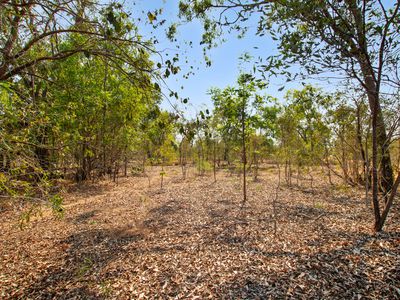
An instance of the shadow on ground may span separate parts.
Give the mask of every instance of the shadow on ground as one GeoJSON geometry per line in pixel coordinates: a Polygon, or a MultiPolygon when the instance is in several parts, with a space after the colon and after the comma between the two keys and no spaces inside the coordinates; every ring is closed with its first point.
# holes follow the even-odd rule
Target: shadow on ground
{"type": "MultiPolygon", "coordinates": [[[[228,200],[215,200],[203,205],[204,210],[200,224],[185,218],[187,214],[199,212],[189,211],[184,201],[170,200],[148,211],[142,226],[150,232],[151,238],[145,233],[126,228],[90,229],[72,234],[59,243],[67,248],[56,264],[42,272],[23,294],[35,299],[100,299],[117,298],[108,283],[118,280],[121,274],[132,273],[131,264],[127,260],[136,255],[142,259],[151,258],[151,261],[157,263],[177,253],[189,253],[195,261],[204,259],[192,246],[199,246],[204,253],[212,253],[217,259],[207,261],[209,269],[201,269],[203,273],[211,272],[223,259],[229,256],[233,264],[241,260],[241,269],[230,270],[234,277],[219,283],[212,276],[204,275],[198,279],[192,274],[184,274],[184,270],[169,268],[164,270],[151,284],[155,286],[149,297],[157,294],[159,299],[167,299],[189,294],[194,282],[208,284],[214,292],[215,299],[262,299],[307,298],[322,299],[333,298],[358,299],[379,298],[379,293],[388,299],[400,298],[400,293],[396,287],[400,281],[399,241],[400,234],[385,234],[374,236],[358,232],[335,231],[326,227],[323,219],[316,219],[323,214],[330,214],[346,223],[347,217],[346,213],[330,212],[323,207],[312,207],[302,204],[281,203],[280,217],[303,224],[303,221],[316,220],[321,231],[314,241],[306,241],[307,236],[297,236],[298,244],[297,248],[285,243],[282,239],[271,240],[271,247],[263,248],[259,245],[265,245],[264,236],[271,232],[259,230],[271,226],[271,220],[254,220],[258,212],[246,208],[242,215],[238,215],[239,210],[228,200]],[[183,273],[188,279],[179,283],[172,282],[174,291],[167,295],[161,288],[168,280],[183,273]],[[315,247],[321,250],[308,253],[302,250],[302,246],[315,247]],[[380,263],[375,258],[387,258],[390,262],[390,269],[387,262],[380,263]],[[329,246],[333,239],[341,242],[340,246],[329,246]],[[169,238],[174,242],[161,244],[157,242],[169,238]],[[259,265],[260,262],[271,263],[271,268],[259,265]]],[[[97,214],[99,210],[92,210],[78,215],[70,221],[75,224],[85,224],[97,214]]],[[[122,298],[131,298],[127,289],[122,294],[122,298]]],[[[161,266],[145,265],[148,269],[161,266]]],[[[288,222],[278,226],[290,226],[288,222]]]]}
{"type": "Polygon", "coordinates": [[[60,264],[47,269],[37,281],[32,284],[24,294],[37,299],[102,299],[107,292],[107,280],[110,274],[107,274],[106,267],[115,260],[124,256],[127,252],[124,246],[138,243],[144,236],[140,234],[136,234],[124,229],[107,230],[99,229],[93,229],[71,235],[60,243],[68,245],[63,259],[60,264]],[[100,287],[93,287],[97,284],[100,287]]]}

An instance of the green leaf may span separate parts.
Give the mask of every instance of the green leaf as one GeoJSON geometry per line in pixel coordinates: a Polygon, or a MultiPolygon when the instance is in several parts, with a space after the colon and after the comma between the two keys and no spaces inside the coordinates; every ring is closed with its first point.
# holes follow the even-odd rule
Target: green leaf
{"type": "Polygon", "coordinates": [[[156,14],[155,16],[152,12],[148,12],[147,14],[149,22],[152,23],[157,19],[156,14]]]}

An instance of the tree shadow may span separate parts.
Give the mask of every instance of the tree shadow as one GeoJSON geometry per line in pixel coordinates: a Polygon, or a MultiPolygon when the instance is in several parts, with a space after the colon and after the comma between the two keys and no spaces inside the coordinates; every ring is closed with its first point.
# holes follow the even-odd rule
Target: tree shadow
{"type": "Polygon", "coordinates": [[[79,224],[86,223],[91,219],[98,213],[99,213],[99,210],[93,210],[91,211],[85,212],[80,214],[77,216],[73,218],[67,218],[68,221],[70,221],[75,224],[79,224]]]}
{"type": "Polygon", "coordinates": [[[139,233],[135,233],[123,228],[119,229],[97,229],[89,230],[73,234],[59,243],[68,245],[64,257],[60,257],[60,264],[55,265],[44,271],[41,276],[24,291],[24,295],[28,295],[32,298],[39,299],[104,299],[106,297],[99,287],[93,286],[93,282],[97,282],[99,285],[106,284],[109,275],[105,270],[113,261],[127,253],[126,246],[138,243],[143,239],[143,235],[139,233]]]}
{"type": "Polygon", "coordinates": [[[339,214],[336,212],[330,211],[323,207],[315,207],[307,205],[300,204],[294,205],[286,205],[281,202],[278,211],[282,213],[279,214],[279,219],[284,219],[289,220],[300,219],[308,221],[315,220],[319,218],[324,215],[333,216],[339,214]]]}
{"type": "Polygon", "coordinates": [[[103,182],[95,183],[85,182],[85,184],[79,184],[75,183],[70,185],[66,187],[66,192],[70,195],[74,197],[81,198],[88,198],[94,196],[103,195],[103,194],[112,190],[113,186],[110,182],[103,182]]]}
{"type": "Polygon", "coordinates": [[[333,196],[326,199],[326,201],[334,204],[347,205],[353,205],[358,202],[359,203],[360,203],[360,199],[355,199],[351,197],[347,196],[339,196],[333,195],[333,196]]]}
{"type": "Polygon", "coordinates": [[[319,252],[312,254],[307,254],[289,251],[278,251],[274,252],[260,251],[251,247],[241,246],[242,251],[255,253],[268,259],[272,257],[294,258],[294,267],[285,271],[275,269],[266,274],[258,274],[250,261],[243,273],[247,275],[225,283],[218,288],[222,299],[318,299],[399,299],[400,293],[396,287],[400,279],[400,262],[394,258],[399,254],[394,250],[390,251],[377,247],[371,247],[367,244],[371,242],[378,244],[384,242],[395,244],[399,237],[400,233],[384,234],[377,236],[365,234],[342,232],[335,232],[338,236],[342,235],[347,238],[348,242],[345,247],[324,252],[319,252]],[[391,254],[393,263],[391,268],[384,270],[376,265],[376,258],[391,254]]]}
{"type": "Polygon", "coordinates": [[[143,221],[143,226],[153,230],[157,230],[165,227],[171,224],[175,224],[175,219],[179,217],[179,215],[183,213],[185,209],[183,205],[173,200],[171,200],[157,207],[152,209],[148,212],[146,220],[143,221]]]}
{"type": "MultiPolygon", "coordinates": [[[[338,298],[372,298],[380,298],[375,294],[382,286],[388,299],[394,299],[400,296],[391,286],[396,286],[400,280],[400,267],[395,250],[387,250],[379,244],[394,244],[400,240],[400,233],[381,234],[374,236],[357,232],[337,231],[324,227],[316,241],[305,242],[297,248],[263,248],[256,246],[263,242],[260,236],[248,234],[252,226],[263,226],[249,220],[257,213],[247,209],[243,216],[236,217],[237,209],[229,209],[232,203],[215,200],[204,205],[204,219],[201,224],[189,222],[180,223],[184,214],[188,213],[185,201],[171,200],[151,209],[146,216],[142,226],[150,230],[152,234],[151,238],[128,228],[102,229],[92,229],[70,235],[59,243],[68,245],[64,257],[59,257],[59,265],[54,265],[41,273],[24,294],[37,299],[107,299],[107,287],[103,291],[100,286],[117,279],[124,272],[111,270],[110,265],[115,261],[123,271],[125,266],[120,264],[128,259],[129,255],[140,256],[149,255],[154,263],[173,253],[182,252],[194,254],[193,242],[198,243],[210,251],[215,251],[213,246],[220,251],[217,255],[225,255],[227,250],[232,258],[249,257],[242,270],[235,276],[228,276],[228,280],[215,287],[217,298],[224,299],[258,299],[313,298],[317,299],[338,298]],[[384,272],[377,270],[373,262],[368,262],[369,258],[386,256],[393,259],[392,268],[384,272]],[[332,237],[340,241],[347,241],[340,247],[330,248],[326,247],[332,237]],[[324,251],[306,253],[301,249],[302,245],[316,246],[324,251]],[[256,262],[271,263],[271,269],[257,266],[256,262]],[[289,268],[283,265],[273,265],[277,261],[283,264],[288,260],[294,264],[289,268]],[[159,243],[166,235],[173,242],[159,243]],[[196,234],[199,238],[192,240],[185,238],[196,234]],[[371,241],[375,242],[377,247],[367,246],[371,241]],[[375,272],[376,277],[370,277],[369,272],[375,272]],[[390,281],[386,286],[382,285],[386,280],[390,281]]],[[[299,212],[314,219],[324,213],[332,213],[323,208],[304,205],[287,205],[283,210],[285,217],[293,219],[299,212]]],[[[97,211],[93,210],[74,217],[73,222],[84,223],[96,215],[97,211]]],[[[180,269],[164,269],[158,280],[163,283],[166,277],[176,275],[180,269]]],[[[177,296],[183,290],[183,286],[176,285],[174,292],[177,296]]],[[[162,291],[154,290],[154,294],[162,291]]]]}

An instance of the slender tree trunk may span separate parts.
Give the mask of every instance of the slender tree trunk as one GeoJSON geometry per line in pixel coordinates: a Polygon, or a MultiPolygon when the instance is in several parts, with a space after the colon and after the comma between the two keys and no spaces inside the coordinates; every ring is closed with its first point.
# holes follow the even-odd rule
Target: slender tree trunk
{"type": "Polygon", "coordinates": [[[378,231],[382,230],[390,209],[393,203],[394,197],[396,196],[397,190],[400,184],[400,171],[399,169],[396,180],[393,185],[391,192],[386,203],[379,222],[378,227],[379,230],[376,231],[378,231]]]}
{"type": "Polygon", "coordinates": [[[124,154],[124,177],[127,177],[128,160],[128,147],[126,144],[124,154]]]}
{"type": "Polygon", "coordinates": [[[145,167],[146,167],[147,154],[146,151],[143,151],[142,166],[142,173],[145,173],[146,171],[145,167]]]}
{"type": "Polygon", "coordinates": [[[360,105],[361,104],[357,103],[357,139],[363,164],[364,179],[366,178],[365,173],[367,169],[367,161],[366,156],[363,145],[362,138],[362,133],[361,118],[360,105]]]}
{"type": "Polygon", "coordinates": [[[277,230],[277,204],[279,192],[281,180],[281,174],[279,162],[277,162],[278,174],[278,182],[275,193],[275,195],[272,205],[273,203],[273,213],[274,231],[274,236],[276,236],[277,230]]]}
{"type": "Polygon", "coordinates": [[[329,156],[328,148],[326,144],[325,145],[325,159],[326,163],[325,164],[327,168],[329,184],[332,186],[333,184],[331,174],[331,170],[329,156]]]}
{"type": "Polygon", "coordinates": [[[285,180],[287,185],[289,186],[289,181],[288,166],[288,161],[286,158],[285,163],[285,180]]]}
{"type": "Polygon", "coordinates": [[[114,163],[113,178],[113,182],[117,182],[116,181],[118,174],[118,164],[116,160],[114,163]]]}
{"type": "Polygon", "coordinates": [[[398,138],[398,152],[397,165],[397,169],[400,170],[400,138],[398,138]]]}
{"type": "Polygon", "coordinates": [[[162,162],[161,180],[161,184],[160,182],[161,190],[163,188],[163,184],[164,170],[164,165],[162,162]]]}
{"type": "Polygon", "coordinates": [[[341,163],[343,174],[344,183],[348,183],[349,181],[348,167],[346,153],[345,145],[344,140],[343,134],[344,130],[341,130],[342,134],[340,138],[341,142],[341,163]]]}
{"type": "Polygon", "coordinates": [[[126,155],[125,154],[124,161],[124,177],[127,177],[127,172],[128,160],[126,155]]]}
{"type": "Polygon", "coordinates": [[[247,197],[246,177],[246,169],[247,161],[246,152],[246,148],[245,123],[245,108],[243,104],[242,113],[242,138],[242,152],[243,172],[243,202],[242,206],[246,203],[247,197]]]}
{"type": "MultiPolygon", "coordinates": [[[[365,144],[365,167],[364,173],[365,187],[365,203],[366,207],[370,207],[369,195],[370,183],[370,164],[369,160],[368,143],[369,133],[370,129],[370,125],[369,124],[368,130],[366,135],[365,144]]],[[[370,122],[368,123],[371,124],[370,122]]]]}
{"type": "Polygon", "coordinates": [[[330,185],[332,186],[333,185],[331,173],[330,167],[328,165],[328,180],[330,185]]]}
{"type": "Polygon", "coordinates": [[[301,175],[299,163],[297,163],[297,170],[296,183],[298,187],[300,182],[300,177],[301,175]]]}
{"type": "MultiPolygon", "coordinates": [[[[105,135],[106,125],[107,105],[107,99],[103,99],[102,118],[101,136],[102,148],[102,158],[103,170],[104,174],[105,174],[107,170],[106,161],[106,148],[105,135]]],[[[105,60],[104,70],[103,87],[104,94],[107,90],[108,70],[108,62],[109,61],[105,60]]]]}
{"type": "Polygon", "coordinates": [[[216,142],[214,139],[213,146],[213,166],[214,182],[218,181],[216,179],[216,142]]]}

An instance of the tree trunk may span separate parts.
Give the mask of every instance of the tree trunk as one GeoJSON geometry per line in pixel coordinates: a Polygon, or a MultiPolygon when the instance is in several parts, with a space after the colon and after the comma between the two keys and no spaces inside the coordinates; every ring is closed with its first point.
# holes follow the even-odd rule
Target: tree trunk
{"type": "Polygon", "coordinates": [[[8,158],[6,153],[2,153],[4,154],[0,154],[0,172],[4,172],[5,173],[9,172],[10,168],[11,168],[10,164],[10,160],[8,158]]]}
{"type": "Polygon", "coordinates": [[[389,148],[389,143],[386,132],[386,127],[385,125],[379,98],[379,88],[374,80],[372,69],[371,71],[365,63],[361,62],[362,70],[364,78],[367,95],[373,121],[372,127],[372,131],[376,130],[376,141],[377,145],[376,154],[376,159],[378,164],[378,154],[380,159],[380,185],[383,193],[386,199],[392,188],[393,182],[393,172],[389,148]]]}
{"type": "Polygon", "coordinates": [[[243,202],[242,207],[246,203],[247,197],[246,176],[246,167],[247,161],[246,152],[246,148],[245,123],[245,109],[243,106],[242,115],[242,140],[242,152],[243,172],[243,202]]]}
{"type": "Polygon", "coordinates": [[[254,181],[257,181],[258,179],[258,173],[259,165],[257,152],[258,146],[256,139],[256,137],[254,138],[253,147],[253,159],[255,167],[254,168],[254,181]]]}
{"type": "Polygon", "coordinates": [[[118,174],[119,169],[117,161],[114,162],[113,178],[113,182],[116,182],[118,174]]]}
{"type": "Polygon", "coordinates": [[[349,181],[348,167],[346,153],[345,145],[344,141],[344,137],[343,135],[344,129],[342,129],[340,138],[341,142],[341,162],[340,164],[342,168],[343,174],[344,183],[348,183],[349,181]]]}
{"type": "Polygon", "coordinates": [[[288,166],[288,161],[286,158],[285,163],[285,180],[287,185],[289,186],[289,181],[288,166]]]}
{"type": "Polygon", "coordinates": [[[374,224],[375,231],[380,231],[381,227],[380,212],[378,194],[378,176],[377,163],[378,165],[377,158],[377,127],[376,129],[377,123],[377,110],[375,105],[372,118],[372,198],[374,210],[375,222],[375,226],[374,224]]]}
{"type": "Polygon", "coordinates": [[[398,140],[398,152],[397,165],[397,169],[400,170],[400,137],[398,140]]]}
{"type": "Polygon", "coordinates": [[[375,221],[374,226],[374,231],[380,231],[382,228],[382,226],[378,195],[378,132],[378,123],[379,107],[380,109],[378,95],[376,91],[376,86],[372,76],[366,76],[366,84],[368,89],[368,93],[367,93],[372,114],[372,200],[373,204],[375,221]]]}
{"type": "Polygon", "coordinates": [[[327,168],[329,184],[332,186],[333,185],[331,173],[331,169],[329,157],[328,147],[325,142],[324,152],[325,156],[324,160],[325,158],[325,164],[327,168]]]}
{"type": "Polygon", "coordinates": [[[374,208],[375,223],[374,228],[377,232],[382,230],[385,220],[381,218],[378,195],[378,156],[380,153],[380,185],[386,201],[385,209],[389,210],[388,201],[389,201],[387,197],[392,189],[393,183],[393,172],[389,150],[389,141],[387,140],[387,136],[382,112],[380,104],[379,93],[379,88],[374,78],[374,71],[360,58],[360,63],[364,78],[367,95],[371,112],[372,112],[372,200],[374,208]]]}
{"type": "Polygon", "coordinates": [[[125,153],[124,162],[124,177],[127,177],[127,173],[128,161],[127,155],[125,153]]]}
{"type": "Polygon", "coordinates": [[[300,170],[300,166],[298,162],[297,164],[297,169],[296,184],[298,186],[300,186],[300,175],[301,177],[300,170]]]}
{"type": "Polygon", "coordinates": [[[50,151],[43,145],[40,145],[36,146],[34,151],[39,163],[39,164],[43,171],[48,171],[50,166],[50,151]]]}
{"type": "Polygon", "coordinates": [[[164,165],[162,162],[161,180],[160,185],[162,190],[163,187],[163,183],[164,173],[164,165]]]}
{"type": "Polygon", "coordinates": [[[366,138],[366,145],[365,150],[366,148],[365,157],[365,168],[364,172],[365,188],[365,203],[368,208],[370,204],[369,201],[369,197],[368,197],[370,185],[370,178],[369,174],[370,172],[369,168],[368,145],[368,135],[366,138]]]}
{"type": "Polygon", "coordinates": [[[277,230],[277,204],[279,192],[281,179],[281,174],[279,162],[277,162],[278,174],[278,182],[275,193],[275,197],[274,197],[272,205],[273,205],[273,213],[274,231],[274,236],[276,236],[277,230]]]}
{"type": "Polygon", "coordinates": [[[394,198],[397,192],[397,190],[400,184],[400,171],[399,169],[396,180],[393,185],[392,188],[390,195],[385,205],[384,209],[380,218],[379,224],[375,227],[375,230],[378,232],[382,230],[387,217],[390,209],[393,203],[394,198]]]}
{"type": "Polygon", "coordinates": [[[214,139],[213,148],[213,166],[214,182],[218,181],[216,179],[216,142],[214,139]]]}
{"type": "Polygon", "coordinates": [[[363,164],[364,179],[365,181],[366,175],[365,173],[367,169],[367,163],[366,154],[364,150],[362,139],[362,135],[361,118],[360,105],[361,104],[357,103],[357,139],[363,164]]]}

